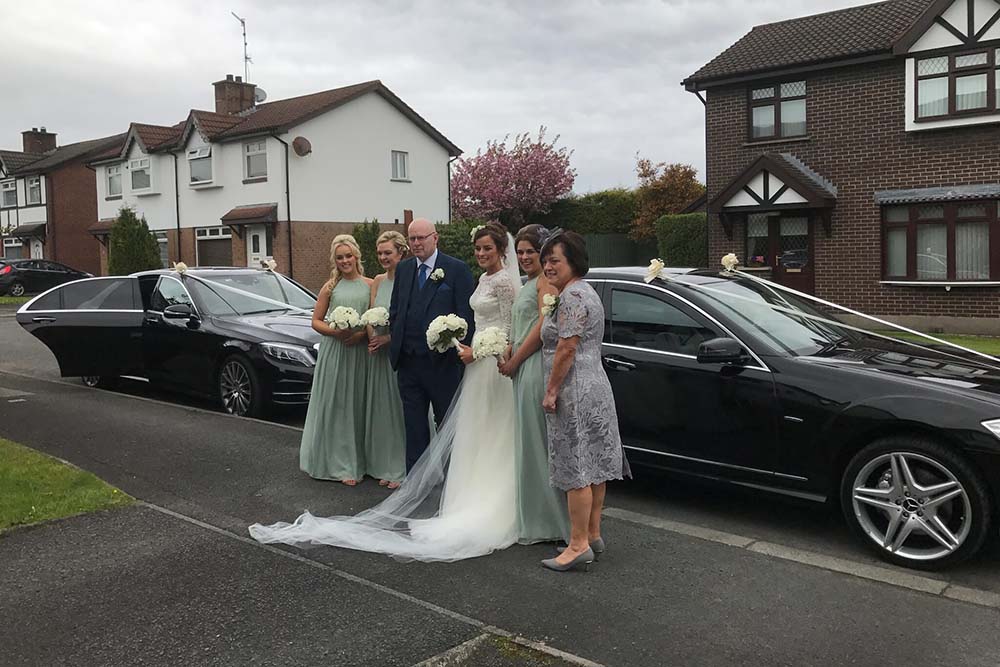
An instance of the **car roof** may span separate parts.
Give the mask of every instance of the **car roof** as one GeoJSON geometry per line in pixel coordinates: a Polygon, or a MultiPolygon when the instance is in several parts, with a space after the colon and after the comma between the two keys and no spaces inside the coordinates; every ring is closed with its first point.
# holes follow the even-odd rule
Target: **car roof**
{"type": "MultiPolygon", "coordinates": [[[[185,272],[198,273],[225,272],[229,273],[236,272],[260,272],[266,270],[262,268],[246,267],[223,267],[214,266],[210,267],[188,267],[185,272]]],[[[129,275],[137,277],[151,275],[163,275],[177,272],[171,268],[163,268],[136,272],[129,275]]]]}

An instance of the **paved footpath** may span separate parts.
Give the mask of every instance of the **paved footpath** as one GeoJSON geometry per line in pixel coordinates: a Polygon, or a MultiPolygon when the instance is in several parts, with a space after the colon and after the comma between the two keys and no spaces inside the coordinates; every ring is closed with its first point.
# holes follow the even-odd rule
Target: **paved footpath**
{"type": "Polygon", "coordinates": [[[381,556],[329,548],[301,550],[260,546],[247,538],[247,524],[293,518],[305,507],[318,514],[350,514],[373,504],[387,492],[369,481],[356,488],[310,480],[297,471],[298,432],[294,429],[63,384],[0,373],[0,435],[55,455],[91,471],[143,501],[140,506],[18,530],[0,540],[0,664],[273,664],[404,665],[425,664],[784,665],[997,665],[1000,661],[1000,613],[987,597],[974,604],[953,599],[918,578],[896,585],[801,562],[781,551],[726,544],[719,534],[684,534],[685,528],[643,518],[616,506],[621,493],[612,489],[608,502],[618,510],[607,522],[608,555],[588,573],[558,574],[543,570],[536,561],[551,554],[548,546],[515,547],[491,556],[452,564],[402,564],[381,556]],[[529,652],[516,642],[540,642],[566,654],[529,652]]]}

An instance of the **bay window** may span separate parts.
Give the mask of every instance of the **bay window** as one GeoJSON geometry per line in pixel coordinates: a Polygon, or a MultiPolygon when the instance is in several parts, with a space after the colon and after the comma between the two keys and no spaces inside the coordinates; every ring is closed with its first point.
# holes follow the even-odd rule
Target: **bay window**
{"type": "Polygon", "coordinates": [[[928,203],[883,207],[883,275],[885,279],[939,282],[984,281],[1000,279],[1000,263],[995,258],[991,245],[996,245],[1000,251],[1000,237],[994,239],[992,228],[997,225],[999,201],[928,203]]]}
{"type": "Polygon", "coordinates": [[[941,55],[917,59],[916,64],[916,120],[926,120],[994,112],[999,109],[997,97],[996,75],[999,49],[990,48],[969,53],[941,55]]]}
{"type": "Polygon", "coordinates": [[[750,140],[760,140],[804,136],[806,132],[806,81],[794,81],[754,88],[750,92],[750,140]]]}

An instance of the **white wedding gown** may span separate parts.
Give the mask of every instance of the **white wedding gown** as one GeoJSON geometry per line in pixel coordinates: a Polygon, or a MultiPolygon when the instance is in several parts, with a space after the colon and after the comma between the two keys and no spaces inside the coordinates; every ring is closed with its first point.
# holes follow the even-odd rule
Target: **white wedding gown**
{"type": "MultiPolygon", "coordinates": [[[[487,357],[468,364],[451,408],[429,446],[400,487],[382,503],[353,517],[315,517],[307,511],[292,523],[249,526],[250,535],[260,542],[300,545],[326,545],[387,554],[399,560],[452,561],[485,555],[516,543],[514,444],[514,406],[511,380],[499,374],[495,357],[487,357]]],[[[470,300],[477,332],[497,326],[510,335],[512,306],[520,285],[515,268],[482,276],[470,300]]]]}

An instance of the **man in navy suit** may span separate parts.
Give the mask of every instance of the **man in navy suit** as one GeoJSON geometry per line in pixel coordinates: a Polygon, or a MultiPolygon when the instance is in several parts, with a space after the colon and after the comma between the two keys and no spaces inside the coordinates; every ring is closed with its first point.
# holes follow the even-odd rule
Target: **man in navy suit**
{"type": "Polygon", "coordinates": [[[474,278],[468,266],[462,261],[439,252],[437,248],[438,236],[433,224],[425,219],[414,219],[409,226],[408,235],[411,256],[398,265],[390,303],[390,360],[397,373],[398,385],[402,401],[406,434],[406,467],[408,472],[427,448],[430,438],[428,411],[433,406],[435,422],[439,425],[451,403],[462,377],[464,366],[454,349],[441,353],[433,352],[427,345],[426,332],[432,320],[439,315],[456,314],[468,323],[469,329],[464,342],[471,341],[474,331],[474,320],[469,301],[474,289],[474,278]]]}

